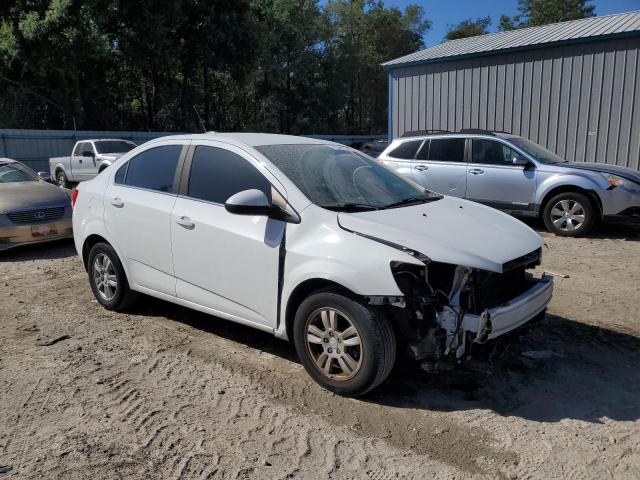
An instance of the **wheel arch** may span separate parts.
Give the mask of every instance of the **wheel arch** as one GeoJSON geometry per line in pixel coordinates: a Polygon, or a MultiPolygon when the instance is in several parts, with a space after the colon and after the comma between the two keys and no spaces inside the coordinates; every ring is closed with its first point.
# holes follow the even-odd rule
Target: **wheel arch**
{"type": "Polygon", "coordinates": [[[84,241],[82,247],[82,258],[83,264],[86,271],[88,268],[88,261],[89,253],[94,245],[98,243],[107,243],[113,247],[109,241],[102,236],[94,233],[89,235],[84,241]]]}
{"type": "Polygon", "coordinates": [[[546,206],[550,199],[561,193],[579,193],[584,195],[592,201],[598,212],[598,218],[602,219],[603,213],[603,208],[601,199],[595,191],[575,185],[560,185],[550,189],[548,192],[546,192],[540,203],[539,215],[542,217],[546,206]]]}
{"type": "Polygon", "coordinates": [[[299,283],[292,291],[287,300],[284,313],[284,332],[288,340],[292,342],[293,336],[293,322],[298,308],[303,301],[311,295],[317,292],[330,289],[344,295],[349,298],[362,299],[362,297],[343,285],[335,281],[324,278],[310,278],[299,283]]]}

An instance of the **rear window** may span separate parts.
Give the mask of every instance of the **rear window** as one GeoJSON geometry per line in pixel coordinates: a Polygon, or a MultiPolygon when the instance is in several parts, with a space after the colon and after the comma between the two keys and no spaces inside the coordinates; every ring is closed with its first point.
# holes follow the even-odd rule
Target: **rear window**
{"type": "MultiPolygon", "coordinates": [[[[171,145],[153,148],[145,151],[137,155],[129,160],[124,183],[129,186],[164,192],[173,192],[175,174],[182,147],[181,145],[171,145]]],[[[123,166],[117,171],[117,175],[120,179],[123,166]]]]}
{"type": "Polygon", "coordinates": [[[425,144],[418,156],[418,159],[423,160],[436,161],[459,162],[464,162],[465,140],[464,138],[435,138],[431,140],[429,145],[425,144]],[[427,152],[427,146],[429,147],[427,152]]]}
{"type": "Polygon", "coordinates": [[[413,159],[418,149],[422,142],[422,140],[417,140],[415,141],[410,141],[404,142],[399,145],[388,154],[391,157],[401,159],[413,159]]]}

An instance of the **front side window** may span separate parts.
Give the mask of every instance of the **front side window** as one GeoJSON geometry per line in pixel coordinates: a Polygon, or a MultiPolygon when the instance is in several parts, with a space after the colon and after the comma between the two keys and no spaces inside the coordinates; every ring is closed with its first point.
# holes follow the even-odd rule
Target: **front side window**
{"type": "Polygon", "coordinates": [[[472,163],[491,165],[513,165],[513,159],[519,155],[512,149],[498,141],[482,139],[473,139],[472,148],[472,163]]]}
{"type": "Polygon", "coordinates": [[[271,184],[252,164],[239,155],[225,149],[205,146],[198,146],[195,150],[191,164],[188,191],[188,197],[223,204],[233,195],[244,190],[255,189],[262,191],[271,200],[271,184]]]}
{"type": "Polygon", "coordinates": [[[432,138],[428,146],[428,154],[427,151],[427,142],[417,157],[422,160],[464,163],[465,142],[465,138],[432,138]]]}
{"type": "Polygon", "coordinates": [[[74,151],[72,155],[75,156],[81,156],[81,151],[82,153],[84,143],[78,143],[76,146],[74,151]]]}
{"type": "Polygon", "coordinates": [[[369,157],[351,149],[335,145],[301,144],[269,145],[254,147],[264,155],[300,189],[312,203],[328,209],[351,211],[391,208],[412,203],[420,203],[441,198],[384,167],[369,157]]]}
{"type": "MultiPolygon", "coordinates": [[[[171,145],[169,146],[161,146],[147,150],[137,155],[129,160],[124,181],[124,185],[141,188],[163,192],[173,192],[174,180],[177,166],[182,149],[182,145],[171,145]]],[[[123,166],[117,172],[116,176],[119,176],[123,166]]]]}
{"type": "Polygon", "coordinates": [[[387,155],[391,157],[401,159],[413,159],[416,153],[422,142],[422,140],[418,140],[414,141],[408,141],[404,142],[399,145],[387,155]]]}
{"type": "Polygon", "coordinates": [[[39,180],[38,176],[29,168],[19,163],[0,163],[0,183],[29,182],[39,180]]]}
{"type": "Polygon", "coordinates": [[[134,143],[129,141],[111,140],[103,140],[99,141],[96,141],[95,144],[96,149],[99,154],[116,153],[125,153],[131,150],[137,146],[134,143]]]}

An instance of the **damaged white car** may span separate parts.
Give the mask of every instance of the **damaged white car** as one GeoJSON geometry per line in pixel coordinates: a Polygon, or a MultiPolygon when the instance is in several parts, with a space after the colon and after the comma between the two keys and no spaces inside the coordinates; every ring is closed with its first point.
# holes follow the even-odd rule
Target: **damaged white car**
{"type": "Polygon", "coordinates": [[[89,282],[97,300],[107,309],[122,310],[141,292],[271,333],[280,338],[292,340],[305,370],[322,386],[343,395],[360,395],[379,385],[390,373],[400,344],[404,353],[435,366],[446,359],[463,360],[473,343],[485,343],[543,315],[554,288],[550,277],[534,278],[527,270],[539,264],[543,241],[533,230],[512,217],[482,205],[429,192],[359,152],[335,143],[299,137],[261,134],[210,134],[162,137],[126,153],[110,168],[91,181],[81,183],[73,196],[73,224],[76,247],[88,272],[89,282]]]}

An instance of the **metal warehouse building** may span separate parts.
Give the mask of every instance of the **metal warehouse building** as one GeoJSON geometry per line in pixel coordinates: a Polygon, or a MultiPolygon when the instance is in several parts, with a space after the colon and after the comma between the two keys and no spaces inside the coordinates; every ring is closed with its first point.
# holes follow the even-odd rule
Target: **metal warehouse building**
{"type": "Polygon", "coordinates": [[[408,131],[436,129],[455,131],[465,128],[505,131],[526,137],[548,148],[570,161],[604,162],[640,169],[640,11],[571,21],[450,41],[385,63],[384,67],[389,71],[389,137],[395,138],[408,131]]]}

